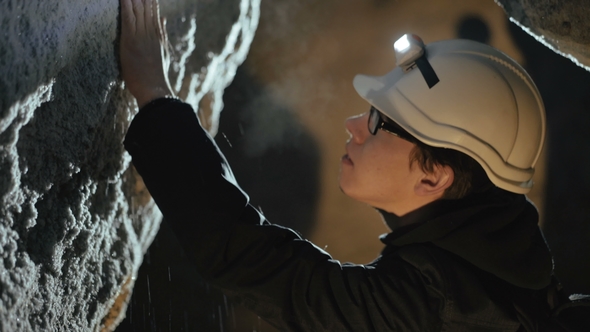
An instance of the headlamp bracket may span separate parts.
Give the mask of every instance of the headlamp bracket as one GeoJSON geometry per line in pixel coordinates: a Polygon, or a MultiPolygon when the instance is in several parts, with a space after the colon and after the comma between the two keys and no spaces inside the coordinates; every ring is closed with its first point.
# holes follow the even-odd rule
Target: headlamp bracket
{"type": "Polygon", "coordinates": [[[405,34],[394,43],[394,48],[396,56],[396,64],[404,70],[404,72],[408,72],[418,67],[430,89],[440,81],[434,70],[426,57],[426,51],[424,43],[420,37],[412,34],[405,34]]]}

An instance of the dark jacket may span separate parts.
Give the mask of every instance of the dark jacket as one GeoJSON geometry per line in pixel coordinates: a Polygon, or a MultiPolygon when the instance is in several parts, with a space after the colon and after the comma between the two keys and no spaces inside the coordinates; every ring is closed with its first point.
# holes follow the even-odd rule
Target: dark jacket
{"type": "Polygon", "coordinates": [[[281,330],[306,331],[518,331],[532,304],[546,306],[546,288],[551,281],[552,259],[537,224],[537,210],[522,196],[495,189],[454,201],[438,201],[404,216],[403,225],[412,220],[411,225],[399,229],[397,216],[384,213],[384,218],[395,231],[382,237],[386,247],[376,261],[366,265],[342,264],[288,228],[270,224],[248,201],[248,197],[239,187],[224,157],[211,138],[201,127],[191,106],[174,100],[160,99],[145,106],[133,120],[124,143],[153,198],[201,275],[281,330]]]}

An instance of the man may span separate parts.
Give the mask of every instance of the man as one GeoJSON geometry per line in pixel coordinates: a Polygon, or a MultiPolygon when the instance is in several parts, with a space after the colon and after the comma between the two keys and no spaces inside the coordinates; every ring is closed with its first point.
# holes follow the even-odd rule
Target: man
{"type": "Polygon", "coordinates": [[[537,209],[523,196],[532,186],[533,167],[539,155],[545,131],[543,104],[536,88],[524,70],[510,58],[489,46],[467,41],[446,41],[424,46],[419,38],[407,34],[395,43],[398,67],[383,77],[356,76],[354,83],[357,92],[371,104],[370,111],[345,122],[350,135],[341,164],[340,186],[345,194],[379,209],[392,232],[382,238],[386,249],[369,265],[342,264],[289,229],[269,223],[248,201],[248,197],[239,187],[228,164],[210,136],[202,129],[191,107],[172,97],[161,50],[167,36],[158,15],[157,0],[122,0],[121,62],[123,78],[141,109],[128,130],[125,145],[158,206],[201,275],[282,331],[535,331],[548,322],[548,291],[551,287],[552,259],[539,229],[537,209]]]}

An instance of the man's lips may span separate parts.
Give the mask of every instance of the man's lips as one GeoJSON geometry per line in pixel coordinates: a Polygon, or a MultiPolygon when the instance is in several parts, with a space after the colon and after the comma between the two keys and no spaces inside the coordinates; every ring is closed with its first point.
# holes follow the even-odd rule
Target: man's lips
{"type": "Polygon", "coordinates": [[[353,163],[348,154],[346,154],[342,156],[341,161],[344,164],[351,165],[352,167],[353,163]]]}

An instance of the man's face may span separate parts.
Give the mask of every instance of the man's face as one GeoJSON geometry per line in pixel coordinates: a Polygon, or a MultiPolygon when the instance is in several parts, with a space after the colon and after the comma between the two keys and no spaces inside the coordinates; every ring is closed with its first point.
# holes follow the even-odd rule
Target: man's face
{"type": "Polygon", "coordinates": [[[347,119],[345,125],[351,137],[346,144],[346,150],[347,154],[342,157],[340,173],[340,187],[343,192],[356,200],[364,202],[372,206],[400,215],[405,213],[405,207],[410,206],[415,196],[414,191],[416,184],[420,182],[421,171],[419,167],[410,167],[410,156],[415,144],[382,130],[377,130],[376,135],[371,135],[368,129],[368,122],[369,112],[347,119]]]}

